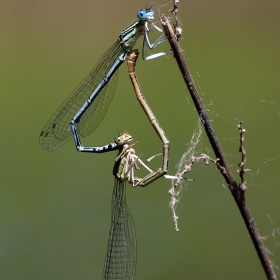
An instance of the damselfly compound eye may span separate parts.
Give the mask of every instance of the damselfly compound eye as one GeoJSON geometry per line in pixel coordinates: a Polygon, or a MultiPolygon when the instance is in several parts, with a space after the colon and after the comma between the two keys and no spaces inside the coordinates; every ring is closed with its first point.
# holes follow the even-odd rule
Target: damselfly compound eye
{"type": "Polygon", "coordinates": [[[137,14],[138,19],[142,20],[146,20],[147,18],[147,14],[145,10],[139,10],[137,14]]]}

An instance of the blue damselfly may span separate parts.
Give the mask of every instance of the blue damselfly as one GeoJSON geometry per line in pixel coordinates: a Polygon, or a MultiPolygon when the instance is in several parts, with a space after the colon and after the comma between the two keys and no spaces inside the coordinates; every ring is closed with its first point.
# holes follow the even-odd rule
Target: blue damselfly
{"type": "Polygon", "coordinates": [[[154,17],[154,11],[151,7],[144,10],[140,10],[137,14],[138,20],[121,32],[118,39],[104,54],[97,63],[90,73],[78,86],[59,108],[47,123],[41,132],[39,140],[41,147],[49,152],[57,149],[66,143],[71,137],[70,121],[72,129],[76,126],[80,135],[84,137],[92,133],[97,127],[103,119],[110,104],[115,91],[118,76],[117,71],[126,58],[128,53],[133,47],[140,36],[144,34],[143,47],[143,59],[151,59],[165,54],[168,52],[162,52],[146,57],[145,56],[145,48],[146,44],[151,50],[166,39],[163,34],[152,44],[149,39],[149,33],[152,28],[160,32],[163,31],[153,23],[154,17]]]}

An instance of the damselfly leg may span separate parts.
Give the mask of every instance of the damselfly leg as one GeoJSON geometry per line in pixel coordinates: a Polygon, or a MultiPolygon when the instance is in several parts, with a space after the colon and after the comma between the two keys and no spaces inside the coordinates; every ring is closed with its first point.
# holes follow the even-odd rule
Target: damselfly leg
{"type": "MultiPolygon", "coordinates": [[[[122,151],[121,151],[116,159],[116,163],[113,174],[122,181],[128,181],[134,187],[138,185],[138,183],[142,181],[143,179],[136,177],[135,176],[134,170],[136,170],[140,169],[139,165],[140,165],[146,169],[151,173],[153,172],[140,158],[140,157],[136,155],[135,151],[132,147],[137,143],[131,144],[127,143],[123,145],[122,151]]],[[[115,137],[115,141],[120,137],[122,137],[122,135],[115,137]]]]}
{"type": "Polygon", "coordinates": [[[169,51],[160,52],[150,55],[146,57],[146,45],[151,50],[155,48],[158,45],[162,43],[167,39],[165,35],[163,33],[162,29],[157,26],[156,23],[150,23],[151,27],[150,28],[148,22],[146,22],[145,25],[144,34],[144,38],[142,48],[142,56],[143,60],[148,60],[156,58],[160,56],[166,55],[166,54],[170,53],[170,49],[169,51]],[[153,29],[154,29],[162,33],[155,41],[154,43],[151,43],[149,37],[149,32],[153,29]]]}

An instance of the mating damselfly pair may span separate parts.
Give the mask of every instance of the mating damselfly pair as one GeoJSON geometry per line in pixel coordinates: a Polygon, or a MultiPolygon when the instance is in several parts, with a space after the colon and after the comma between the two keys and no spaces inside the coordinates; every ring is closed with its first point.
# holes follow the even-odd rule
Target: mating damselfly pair
{"type": "MultiPolygon", "coordinates": [[[[59,108],[47,123],[41,132],[39,140],[42,148],[48,151],[53,151],[59,148],[63,145],[73,136],[77,150],[81,152],[100,152],[100,149],[90,148],[83,147],[78,134],[84,137],[92,133],[98,126],[105,116],[116,88],[118,69],[128,56],[140,36],[144,35],[142,54],[143,59],[152,59],[164,55],[170,51],[156,53],[146,57],[145,50],[147,46],[152,49],[166,40],[163,33],[151,44],[149,37],[149,32],[153,29],[162,33],[162,30],[153,22],[154,18],[154,11],[151,7],[145,10],[141,10],[137,12],[138,21],[129,26],[121,32],[118,39],[103,55],[87,77],[83,80],[59,108]]],[[[163,156],[161,168],[157,171],[143,179],[138,185],[144,186],[165,175],[168,170],[169,142],[162,129],[147,103],[145,98],[141,92],[136,76],[130,75],[138,100],[141,105],[161,140],[163,145],[163,156]]],[[[112,143],[102,150],[104,152],[113,150],[117,147],[112,143]]]]}
{"type": "Polygon", "coordinates": [[[118,39],[103,55],[89,74],[78,86],[59,108],[47,123],[40,134],[40,146],[47,151],[53,151],[61,147],[73,136],[77,151],[83,152],[100,153],[116,150],[120,150],[114,167],[115,185],[112,201],[112,220],[106,259],[103,274],[103,279],[134,279],[136,260],[133,256],[136,254],[133,228],[125,223],[132,220],[125,202],[123,182],[127,181],[134,186],[146,186],[160,177],[173,178],[165,174],[168,170],[169,148],[169,141],[141,91],[135,72],[135,65],[139,52],[131,50],[140,36],[144,36],[142,51],[142,59],[152,59],[164,55],[169,52],[160,52],[146,57],[145,52],[146,47],[153,49],[166,40],[165,36],[161,34],[155,42],[151,43],[148,35],[152,29],[162,33],[162,30],[154,23],[154,11],[151,7],[137,12],[138,20],[121,32],[118,39]],[[162,142],[162,165],[156,172],[149,169],[134,153],[131,145],[126,143],[131,140],[126,134],[118,135],[113,143],[99,147],[83,147],[79,135],[85,137],[92,133],[98,126],[105,116],[115,91],[118,77],[117,73],[120,65],[128,58],[129,74],[138,100],[149,120],[162,142]],[[151,173],[141,179],[134,176],[134,170],[137,166],[137,161],[151,173]],[[131,232],[122,232],[126,229],[131,232]],[[117,247],[115,255],[113,250],[117,247]],[[121,138],[121,143],[116,142],[121,138]],[[121,268],[118,262],[122,262],[121,268]]]}

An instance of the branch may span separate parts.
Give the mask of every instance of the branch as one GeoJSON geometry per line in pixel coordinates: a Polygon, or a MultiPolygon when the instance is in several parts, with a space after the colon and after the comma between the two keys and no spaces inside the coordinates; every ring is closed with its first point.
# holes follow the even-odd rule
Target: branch
{"type": "MultiPolygon", "coordinates": [[[[163,15],[161,18],[161,22],[166,36],[172,49],[174,57],[176,60],[190,94],[202,123],[204,127],[209,140],[216,157],[220,159],[219,163],[225,172],[221,172],[234,198],[245,223],[265,272],[268,279],[278,279],[274,271],[270,260],[255,223],[245,199],[244,190],[238,186],[233,176],[232,172],[216,135],[198,92],[193,79],[188,68],[178,41],[178,37],[176,37],[167,18],[163,15]]],[[[178,8],[178,0],[177,2],[176,11],[178,8]]]]}

